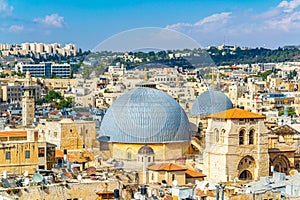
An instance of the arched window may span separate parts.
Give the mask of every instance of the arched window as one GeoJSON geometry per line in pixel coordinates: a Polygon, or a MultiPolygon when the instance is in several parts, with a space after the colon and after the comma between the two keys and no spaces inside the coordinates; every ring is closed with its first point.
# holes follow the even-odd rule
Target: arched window
{"type": "Polygon", "coordinates": [[[219,131],[218,129],[215,129],[214,133],[215,131],[215,142],[218,143],[220,142],[220,138],[219,131]]]}
{"type": "Polygon", "coordinates": [[[222,129],[220,133],[220,143],[223,144],[224,143],[224,139],[226,130],[224,129],[222,129]]]}
{"type": "Polygon", "coordinates": [[[132,159],[132,154],[129,150],[127,153],[127,159],[130,160],[132,159]]]}
{"type": "Polygon", "coordinates": [[[254,130],[252,130],[254,129],[250,130],[249,135],[249,142],[248,140],[249,145],[255,144],[254,143],[254,130]]]}
{"type": "Polygon", "coordinates": [[[244,142],[245,130],[241,130],[239,133],[239,145],[244,145],[244,142]]]}
{"type": "Polygon", "coordinates": [[[246,170],[245,170],[239,175],[239,179],[242,180],[252,180],[252,175],[250,171],[246,170]]]}

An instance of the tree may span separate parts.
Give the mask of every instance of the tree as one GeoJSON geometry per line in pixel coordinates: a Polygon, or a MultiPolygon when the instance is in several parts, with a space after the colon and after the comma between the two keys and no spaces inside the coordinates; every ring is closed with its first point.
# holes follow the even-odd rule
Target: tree
{"type": "Polygon", "coordinates": [[[53,90],[52,90],[47,93],[49,94],[46,94],[44,98],[45,102],[49,103],[52,102],[53,102],[59,99],[63,99],[60,92],[57,92],[53,90]]]}
{"type": "Polygon", "coordinates": [[[57,109],[58,107],[58,109],[67,108],[71,108],[72,107],[72,103],[65,99],[63,99],[59,101],[57,109]]]}
{"type": "Polygon", "coordinates": [[[52,72],[51,77],[51,78],[55,78],[53,79],[57,78],[57,76],[55,72],[52,72]]]}
{"type": "Polygon", "coordinates": [[[41,98],[37,98],[35,101],[35,104],[38,105],[42,105],[43,104],[43,100],[41,98]]]}

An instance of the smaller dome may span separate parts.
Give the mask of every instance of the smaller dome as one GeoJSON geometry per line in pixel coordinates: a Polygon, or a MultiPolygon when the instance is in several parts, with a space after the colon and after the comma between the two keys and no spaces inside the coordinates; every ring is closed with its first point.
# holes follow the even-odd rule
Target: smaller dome
{"type": "Polygon", "coordinates": [[[218,91],[215,91],[214,88],[210,88],[209,90],[205,92],[198,96],[194,103],[190,112],[191,116],[206,116],[210,114],[214,114],[226,110],[233,108],[233,105],[230,99],[224,94],[218,91]]]}
{"type": "Polygon", "coordinates": [[[147,155],[154,154],[154,152],[152,148],[146,145],[142,147],[138,150],[138,154],[143,154],[147,155]]]}

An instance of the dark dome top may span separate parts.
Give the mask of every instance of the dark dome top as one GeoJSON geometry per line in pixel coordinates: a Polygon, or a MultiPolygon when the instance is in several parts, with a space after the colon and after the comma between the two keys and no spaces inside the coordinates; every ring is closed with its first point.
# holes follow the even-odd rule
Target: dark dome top
{"type": "Polygon", "coordinates": [[[191,116],[207,116],[207,115],[216,113],[233,108],[233,105],[230,99],[224,94],[218,91],[216,91],[212,88],[209,89],[209,90],[205,92],[198,96],[194,103],[190,112],[191,116]]]}
{"type": "Polygon", "coordinates": [[[154,154],[154,152],[152,148],[146,145],[142,147],[138,150],[138,154],[142,154],[149,155],[154,154]]]}
{"type": "Polygon", "coordinates": [[[187,141],[191,139],[191,135],[189,127],[189,122],[185,113],[179,104],[170,96],[164,92],[156,89],[146,88],[136,88],[120,96],[108,109],[101,123],[100,132],[100,136],[107,136],[110,138],[109,142],[130,143],[162,143],[178,141],[187,141]]]}

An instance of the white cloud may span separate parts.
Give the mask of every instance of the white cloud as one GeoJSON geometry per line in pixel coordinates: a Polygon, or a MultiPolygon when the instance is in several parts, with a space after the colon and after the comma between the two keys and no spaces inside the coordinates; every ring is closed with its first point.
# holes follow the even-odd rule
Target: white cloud
{"type": "Polygon", "coordinates": [[[268,27],[271,29],[275,29],[284,31],[288,32],[289,31],[296,30],[300,28],[300,13],[299,11],[297,12],[289,13],[288,15],[284,15],[279,18],[271,19],[265,22],[269,25],[268,27]]]}
{"type": "Polygon", "coordinates": [[[45,16],[45,18],[35,18],[33,21],[48,27],[61,28],[63,28],[65,26],[64,17],[57,14],[53,14],[45,16]]]}
{"type": "Polygon", "coordinates": [[[0,14],[9,15],[11,15],[14,9],[14,7],[9,5],[6,0],[0,0],[0,14]]]}
{"type": "Polygon", "coordinates": [[[293,12],[294,10],[300,6],[300,0],[293,0],[289,1],[283,0],[285,1],[280,2],[278,6],[277,7],[284,10],[283,11],[283,12],[288,13],[293,12]]]}
{"type": "Polygon", "coordinates": [[[230,18],[231,12],[224,12],[220,13],[214,14],[213,15],[206,17],[203,19],[199,21],[194,24],[196,26],[200,26],[210,23],[219,23],[223,24],[227,23],[228,19],[230,18]]]}
{"type": "Polygon", "coordinates": [[[8,29],[9,32],[15,33],[19,33],[23,31],[24,30],[24,26],[22,25],[11,25],[8,29]]]}
{"type": "Polygon", "coordinates": [[[285,43],[300,43],[300,39],[296,36],[300,34],[300,0],[294,0],[286,1],[284,0],[272,7],[260,13],[256,13],[253,11],[245,10],[247,11],[227,12],[217,13],[201,19],[197,23],[181,22],[166,26],[166,28],[172,29],[186,34],[194,38],[199,42],[204,43],[201,45],[210,45],[214,43],[221,44],[222,42],[248,46],[246,45],[254,45],[269,44],[273,47],[285,43]]]}
{"type": "Polygon", "coordinates": [[[230,18],[232,13],[230,12],[223,12],[221,13],[217,13],[204,18],[193,24],[191,23],[184,23],[178,22],[180,23],[173,24],[166,26],[166,28],[175,30],[180,31],[186,31],[190,32],[197,31],[207,32],[215,30],[223,26],[227,23],[230,18]]]}

